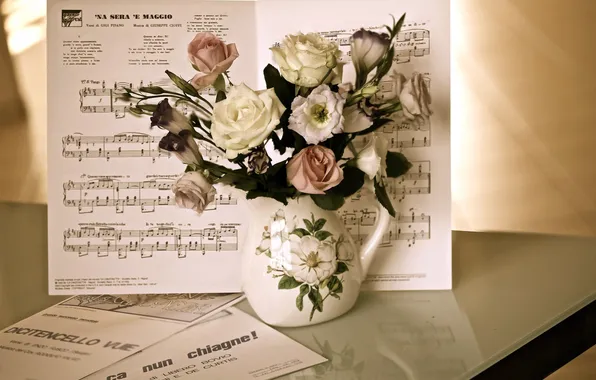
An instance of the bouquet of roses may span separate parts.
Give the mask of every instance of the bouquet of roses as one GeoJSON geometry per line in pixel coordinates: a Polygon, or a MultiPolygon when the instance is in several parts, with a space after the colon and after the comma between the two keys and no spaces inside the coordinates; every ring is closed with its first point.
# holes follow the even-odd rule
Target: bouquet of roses
{"type": "Polygon", "coordinates": [[[173,187],[177,205],[200,212],[215,198],[214,184],[226,184],[245,191],[247,199],[269,197],[285,204],[291,199],[309,195],[317,205],[326,210],[338,210],[346,199],[365,186],[373,189],[379,202],[395,217],[395,211],[386,192],[387,178],[404,175],[413,166],[402,153],[388,151],[388,141],[374,132],[396,118],[413,120],[429,117],[430,94],[422,75],[416,72],[407,80],[403,74],[393,73],[397,86],[397,96],[390,100],[378,100],[380,81],[390,72],[395,56],[394,42],[404,21],[404,15],[381,33],[359,29],[351,38],[351,58],[356,74],[355,83],[342,83],[343,68],[342,54],[337,44],[315,33],[287,35],[278,46],[270,48],[279,70],[270,64],[263,71],[267,89],[256,91],[243,84],[231,84],[228,71],[239,54],[235,44],[227,44],[211,33],[198,33],[188,46],[189,58],[197,74],[188,81],[169,71],[165,71],[174,85],[172,90],[156,86],[124,89],[122,96],[131,101],[130,112],[139,115],[151,115],[151,125],[168,131],[159,144],[160,149],[172,152],[187,166],[186,171],[173,187]],[[198,145],[219,152],[230,164],[223,165],[204,159],[198,145]],[[354,139],[370,134],[367,145],[361,150],[355,149],[354,139]],[[194,111],[187,117],[175,107],[183,103],[194,111]],[[216,94],[213,105],[202,94],[209,89],[216,94]],[[272,150],[277,150],[278,162],[272,162],[272,150]],[[148,102],[157,98],[163,98],[157,105],[148,102]]]}

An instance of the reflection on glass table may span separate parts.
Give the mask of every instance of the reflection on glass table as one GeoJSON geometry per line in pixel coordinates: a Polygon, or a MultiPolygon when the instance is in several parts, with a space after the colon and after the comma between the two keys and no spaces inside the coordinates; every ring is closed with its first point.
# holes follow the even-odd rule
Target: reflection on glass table
{"type": "MultiPolygon", "coordinates": [[[[478,363],[481,356],[469,321],[459,308],[453,292],[364,292],[352,312],[332,322],[310,327],[278,330],[327,357],[330,361],[285,377],[294,380],[335,379],[349,380],[364,379],[384,380],[445,379],[458,378],[478,363]]],[[[243,304],[242,309],[249,312],[250,308],[243,304]]]]}
{"type": "MultiPolygon", "coordinates": [[[[293,380],[327,379],[398,380],[435,380],[468,379],[477,376],[482,379],[543,378],[564,364],[596,342],[596,239],[529,234],[457,232],[453,234],[454,291],[363,292],[353,310],[340,318],[311,327],[279,329],[282,333],[329,358],[329,362],[284,377],[293,380]],[[567,326],[567,330],[552,334],[562,326],[567,326]]],[[[45,206],[0,204],[0,329],[10,325],[66,298],[47,296],[47,211],[45,206]]],[[[237,307],[254,315],[248,303],[244,301],[237,307]]]]}

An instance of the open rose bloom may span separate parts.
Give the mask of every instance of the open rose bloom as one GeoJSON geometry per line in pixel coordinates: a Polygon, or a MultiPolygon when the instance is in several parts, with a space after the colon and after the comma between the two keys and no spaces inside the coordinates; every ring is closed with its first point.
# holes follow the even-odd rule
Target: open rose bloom
{"type": "MultiPolygon", "coordinates": [[[[262,70],[267,88],[251,88],[234,74],[234,65],[240,54],[236,43],[226,41],[211,31],[198,32],[188,44],[187,55],[193,70],[183,77],[166,70],[173,83],[180,91],[173,91],[154,86],[125,91],[128,99],[136,102],[128,110],[136,114],[151,114],[151,126],[168,131],[159,144],[160,151],[168,151],[185,166],[185,173],[173,187],[177,205],[201,213],[213,202],[218,184],[233,186],[246,192],[248,199],[268,197],[285,204],[301,197],[309,197],[319,206],[327,210],[338,209],[347,197],[364,188],[375,188],[374,193],[391,214],[396,215],[385,190],[386,178],[402,176],[412,166],[402,153],[389,150],[389,144],[380,132],[388,122],[400,117],[408,122],[423,122],[431,116],[431,97],[426,78],[417,71],[409,76],[395,70],[394,62],[397,37],[405,17],[378,30],[359,29],[351,36],[349,57],[340,49],[336,41],[314,32],[288,34],[270,49],[271,59],[277,66],[269,64],[262,70]],[[382,82],[392,81],[395,96],[391,99],[378,96],[382,82]],[[353,82],[343,79],[344,65],[352,63],[357,78],[353,82]],[[161,102],[150,103],[161,97],[161,102]]],[[[314,247],[312,239],[303,238],[293,252],[298,270],[294,275],[311,284],[323,279],[334,264],[326,244],[314,247]]],[[[261,252],[271,252],[271,231],[265,231],[261,252]]]]}
{"type": "Polygon", "coordinates": [[[214,83],[219,75],[230,69],[234,60],[238,58],[239,54],[235,44],[226,44],[212,33],[207,32],[203,32],[197,34],[188,46],[188,56],[190,61],[199,72],[192,78],[191,83],[198,88],[204,88],[214,83]]]}

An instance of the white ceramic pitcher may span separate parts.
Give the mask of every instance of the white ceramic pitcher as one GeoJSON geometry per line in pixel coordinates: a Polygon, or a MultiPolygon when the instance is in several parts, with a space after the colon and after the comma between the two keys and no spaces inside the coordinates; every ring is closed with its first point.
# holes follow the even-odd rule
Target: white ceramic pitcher
{"type": "Polygon", "coordinates": [[[333,319],[349,311],[354,305],[358,297],[362,283],[373,260],[378,246],[390,222],[390,215],[382,206],[378,205],[376,222],[373,230],[358,250],[337,212],[323,210],[316,205],[309,196],[302,196],[285,205],[270,198],[258,198],[247,202],[250,213],[250,226],[243,250],[243,269],[242,288],[252,308],[265,323],[275,326],[293,327],[316,324],[333,319]]]}

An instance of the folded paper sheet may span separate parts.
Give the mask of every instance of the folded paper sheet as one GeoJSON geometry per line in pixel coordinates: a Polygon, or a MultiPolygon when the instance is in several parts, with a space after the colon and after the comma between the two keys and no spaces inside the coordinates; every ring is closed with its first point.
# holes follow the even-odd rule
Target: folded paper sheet
{"type": "Polygon", "coordinates": [[[87,380],[124,379],[145,380],[171,380],[178,379],[187,380],[228,380],[271,379],[325,362],[328,360],[236,308],[230,308],[207,321],[192,327],[143,352],[122,361],[84,379],[87,380]]]}
{"type": "Polygon", "coordinates": [[[0,332],[0,379],[23,380],[50,380],[79,379],[144,349],[204,319],[212,316],[242,299],[242,295],[176,294],[164,295],[155,294],[151,295],[101,295],[73,297],[38,313],[0,332]]]}

